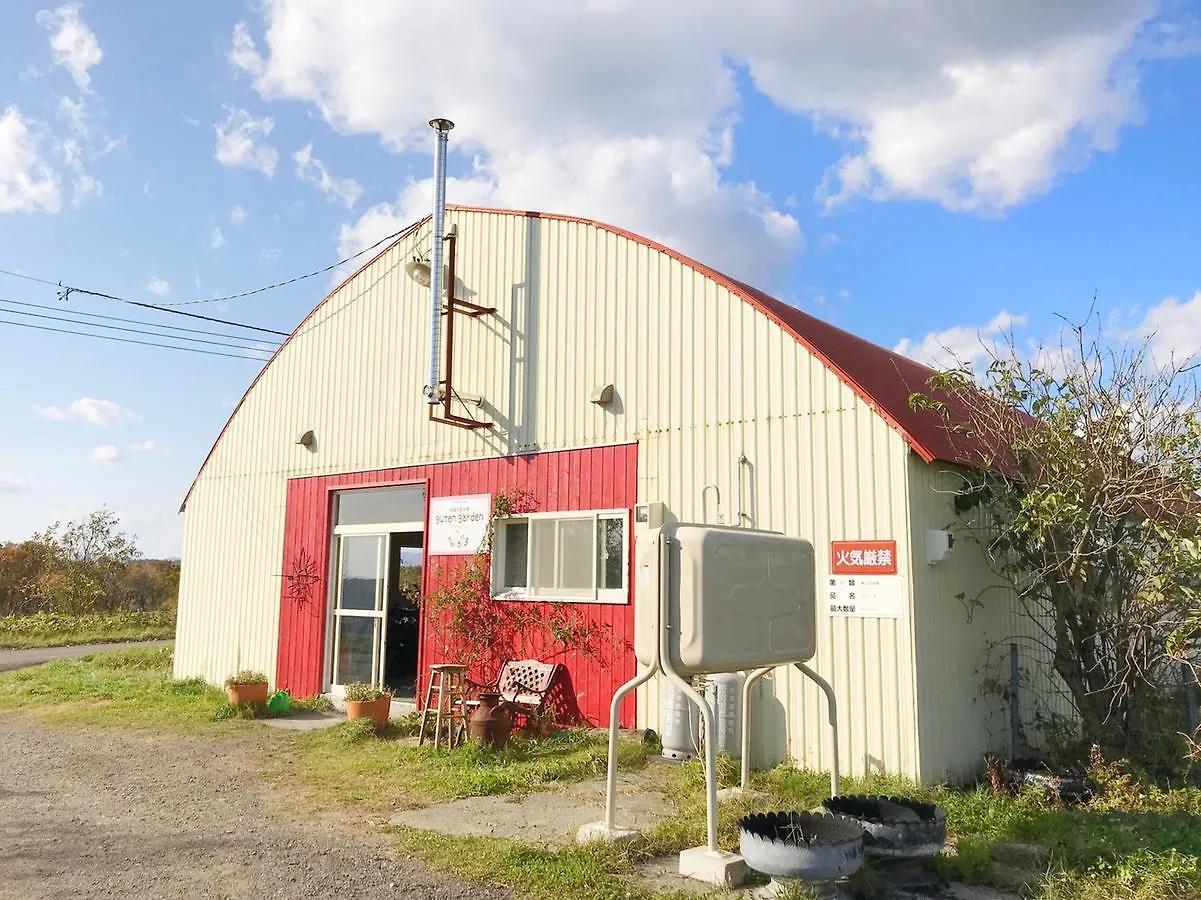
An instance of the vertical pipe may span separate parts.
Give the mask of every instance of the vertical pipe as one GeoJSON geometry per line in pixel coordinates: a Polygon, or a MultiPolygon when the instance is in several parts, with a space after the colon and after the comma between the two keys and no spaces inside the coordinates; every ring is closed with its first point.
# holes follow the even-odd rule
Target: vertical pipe
{"type": "Polygon", "coordinates": [[[1009,684],[1010,706],[1011,759],[1017,759],[1022,756],[1021,737],[1022,724],[1019,693],[1020,685],[1020,676],[1019,653],[1018,644],[1010,642],[1009,653],[1009,684]]]}
{"type": "Polygon", "coordinates": [[[1187,708],[1188,733],[1190,737],[1194,736],[1201,725],[1198,709],[1198,685],[1196,672],[1188,662],[1182,661],[1181,665],[1184,677],[1187,708]]]}
{"type": "Polygon", "coordinates": [[[717,837],[718,833],[717,808],[715,729],[713,712],[707,700],[701,695],[680,675],[673,668],[669,638],[670,620],[670,563],[669,540],[661,530],[658,539],[660,543],[659,550],[660,575],[659,580],[659,661],[665,675],[680,687],[686,697],[700,709],[705,736],[705,752],[707,849],[715,854],[718,850],[717,837]]]}
{"type": "Polygon", "coordinates": [[[453,226],[451,232],[446,239],[448,247],[446,271],[448,279],[446,325],[446,357],[445,366],[446,374],[442,398],[445,414],[448,419],[452,417],[453,389],[454,332],[455,313],[454,306],[454,291],[457,236],[453,226]]]}
{"type": "Polygon", "coordinates": [[[750,765],[749,761],[750,749],[749,726],[749,711],[752,686],[761,678],[773,670],[773,667],[763,667],[750,673],[743,682],[742,695],[741,724],[741,774],[740,783],[742,791],[749,790],[750,765]]]}
{"type": "Polygon", "coordinates": [[[803,663],[796,663],[797,668],[806,676],[815,682],[824,693],[828,704],[829,723],[831,727],[832,744],[831,796],[838,796],[840,789],[839,741],[836,698],[831,685],[815,671],[803,663]]]}
{"type": "Polygon", "coordinates": [[[436,144],[434,160],[434,206],[432,216],[431,272],[430,277],[431,299],[429,343],[429,363],[428,382],[425,389],[426,402],[432,406],[440,402],[439,391],[439,353],[443,280],[443,248],[446,190],[446,157],[449,131],[455,126],[449,119],[435,118],[428,123],[436,132],[436,144]]]}

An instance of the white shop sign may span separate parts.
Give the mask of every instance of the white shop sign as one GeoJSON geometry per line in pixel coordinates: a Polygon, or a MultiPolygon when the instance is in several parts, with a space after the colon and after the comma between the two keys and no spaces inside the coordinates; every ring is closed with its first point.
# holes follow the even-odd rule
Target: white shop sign
{"type": "Polygon", "coordinates": [[[431,555],[473,555],[481,549],[485,541],[492,507],[492,497],[489,493],[435,498],[430,498],[429,527],[426,554],[431,555]]]}

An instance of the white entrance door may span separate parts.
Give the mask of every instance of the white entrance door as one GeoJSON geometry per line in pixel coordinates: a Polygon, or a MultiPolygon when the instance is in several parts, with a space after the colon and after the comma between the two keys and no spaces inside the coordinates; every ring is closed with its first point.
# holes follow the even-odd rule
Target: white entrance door
{"type": "Polygon", "coordinates": [[[388,589],[388,535],[384,533],[368,534],[342,534],[337,537],[338,565],[334,610],[334,635],[331,680],[331,691],[334,696],[343,696],[346,683],[361,682],[381,686],[383,677],[383,665],[386,649],[386,601],[388,589]]]}

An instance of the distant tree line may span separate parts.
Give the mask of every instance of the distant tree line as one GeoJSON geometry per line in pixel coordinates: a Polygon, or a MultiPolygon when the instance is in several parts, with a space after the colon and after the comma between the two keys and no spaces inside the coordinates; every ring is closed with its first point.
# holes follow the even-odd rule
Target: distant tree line
{"type": "Polygon", "coordinates": [[[142,558],[134,539],[121,532],[118,514],[109,509],[102,509],[77,522],[57,523],[24,541],[0,543],[0,616],[49,612],[75,615],[126,610],[175,610],[179,581],[179,562],[142,558]]]}

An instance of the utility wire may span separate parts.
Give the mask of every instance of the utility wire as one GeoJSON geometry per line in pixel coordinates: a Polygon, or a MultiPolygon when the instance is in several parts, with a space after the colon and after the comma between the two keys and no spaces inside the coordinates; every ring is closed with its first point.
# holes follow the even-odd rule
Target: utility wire
{"type": "MultiPolygon", "coordinates": [[[[0,269],[0,274],[55,288],[59,294],[59,299],[66,301],[74,293],[120,302],[139,307],[243,329],[285,337],[289,333],[280,331],[173,309],[168,306],[149,303],[64,285],[60,282],[55,282],[9,270],[0,269]]],[[[214,302],[223,298],[212,298],[214,302]]]]}
{"type": "MultiPolygon", "coordinates": [[[[111,300],[184,315],[195,315],[172,309],[176,307],[236,300],[284,287],[330,272],[413,230],[419,224],[420,220],[384,237],[360,251],[325,267],[275,283],[235,294],[217,297],[202,298],[159,304],[148,303],[106,293],[73,286],[69,286],[7,270],[0,270],[2,274],[57,288],[62,294],[62,298],[66,299],[73,293],[111,300]]],[[[239,327],[253,328],[236,323],[222,322],[239,327]]],[[[283,332],[269,332],[286,336],[283,332]]]]}
{"type": "MultiPolygon", "coordinates": [[[[163,330],[199,334],[211,337],[221,337],[236,340],[248,340],[239,336],[180,326],[162,325],[135,319],[130,319],[74,310],[65,310],[58,306],[30,303],[0,297],[0,305],[10,305],[55,312],[65,312],[71,316],[83,317],[141,325],[151,328],[163,330]]],[[[23,314],[13,309],[14,313],[23,314]]],[[[83,322],[78,324],[95,324],[83,322]]],[[[163,335],[164,338],[172,335],[163,335]]]]}
{"type": "Polygon", "coordinates": [[[18,310],[3,310],[6,314],[17,315],[38,319],[61,322],[92,328],[98,328],[141,335],[244,350],[257,351],[261,352],[275,347],[256,347],[241,343],[233,343],[209,340],[183,335],[166,335],[127,327],[82,321],[71,318],[40,313],[25,312],[18,310]]]}
{"type": "Polygon", "coordinates": [[[261,358],[190,347],[155,343],[107,335],[75,331],[49,326],[38,325],[22,322],[16,322],[0,319],[0,325],[7,325],[26,328],[41,331],[82,336],[106,340],[193,353],[261,362],[266,361],[261,358]]]}

